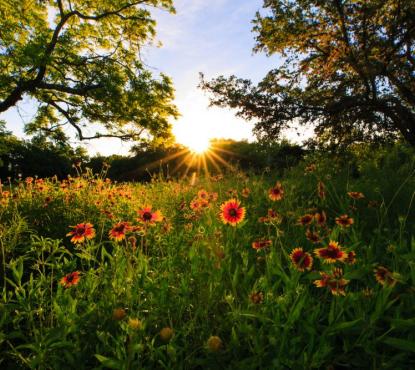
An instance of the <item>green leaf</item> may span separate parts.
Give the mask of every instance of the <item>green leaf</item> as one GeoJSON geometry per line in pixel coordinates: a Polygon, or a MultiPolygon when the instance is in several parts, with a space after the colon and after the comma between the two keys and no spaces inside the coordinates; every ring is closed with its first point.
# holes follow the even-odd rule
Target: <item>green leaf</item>
{"type": "Polygon", "coordinates": [[[124,368],[123,363],[120,361],[116,359],[109,358],[98,354],[95,354],[95,356],[101,364],[108,368],[113,369],[120,370],[124,368]]]}
{"type": "Polygon", "coordinates": [[[415,341],[409,341],[404,339],[394,338],[386,337],[388,338],[383,339],[382,342],[393,347],[404,351],[413,352],[415,353],[415,341]]]}

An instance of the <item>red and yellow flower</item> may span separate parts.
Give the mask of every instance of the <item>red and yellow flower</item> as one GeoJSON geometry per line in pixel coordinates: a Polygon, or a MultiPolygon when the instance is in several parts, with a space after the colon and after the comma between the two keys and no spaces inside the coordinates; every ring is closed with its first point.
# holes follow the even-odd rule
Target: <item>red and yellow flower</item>
{"type": "Polygon", "coordinates": [[[268,192],[269,198],[273,201],[279,201],[283,199],[284,195],[284,190],[281,183],[278,181],[277,181],[274,187],[270,188],[268,192]]]}
{"type": "Polygon", "coordinates": [[[351,226],[354,222],[353,218],[349,217],[347,214],[339,216],[335,220],[336,224],[337,224],[343,228],[346,228],[351,226]]]}
{"type": "Polygon", "coordinates": [[[319,226],[324,226],[327,220],[326,212],[322,211],[314,214],[314,218],[316,222],[319,226]]]}
{"type": "Polygon", "coordinates": [[[310,214],[306,214],[300,217],[299,218],[297,222],[299,225],[306,226],[311,224],[314,218],[314,216],[310,214]]]}
{"type": "Polygon", "coordinates": [[[313,260],[312,256],[308,253],[303,251],[303,248],[296,248],[290,253],[290,258],[294,266],[298,271],[303,272],[306,270],[310,271],[312,267],[313,263],[313,260]]]}
{"type": "Polygon", "coordinates": [[[73,244],[82,243],[87,239],[93,239],[95,236],[95,229],[94,229],[92,224],[90,223],[81,223],[74,226],[69,226],[75,230],[73,230],[66,234],[66,236],[72,236],[71,241],[73,244]]]}
{"type": "Polygon", "coordinates": [[[146,206],[145,206],[141,209],[137,211],[138,216],[137,220],[142,223],[149,226],[153,226],[158,222],[162,222],[163,218],[161,211],[158,210],[154,211],[152,210],[152,206],[148,205],[146,206]]]}
{"type": "Polygon", "coordinates": [[[60,280],[60,284],[65,288],[68,288],[74,285],[77,285],[80,279],[80,275],[78,271],[77,271],[70,273],[65,276],[60,280]]]}
{"type": "Polygon", "coordinates": [[[110,239],[112,239],[116,241],[120,241],[125,239],[127,234],[132,228],[129,222],[120,222],[113,226],[113,228],[109,231],[109,235],[110,239]]]}
{"type": "Polygon", "coordinates": [[[235,226],[243,221],[245,217],[246,211],[243,206],[242,208],[239,200],[233,198],[223,203],[220,208],[220,218],[224,224],[229,224],[235,226]]]}
{"type": "Polygon", "coordinates": [[[364,194],[361,192],[349,192],[347,193],[350,198],[351,196],[351,198],[356,200],[365,198],[364,194]]]}
{"type": "Polygon", "coordinates": [[[257,240],[252,243],[252,248],[258,251],[268,247],[272,245],[272,241],[270,240],[257,240]]]}
{"type": "Polygon", "coordinates": [[[347,258],[347,254],[342,249],[338,242],[332,241],[330,241],[327,247],[319,248],[314,250],[315,255],[320,258],[323,259],[324,263],[334,263],[339,261],[342,262],[347,258]]]}
{"type": "Polygon", "coordinates": [[[200,199],[208,200],[209,198],[209,194],[206,190],[202,189],[198,191],[197,197],[200,199]]]}
{"type": "Polygon", "coordinates": [[[387,269],[387,268],[382,266],[378,266],[374,271],[377,282],[383,286],[387,286],[392,287],[396,284],[397,281],[394,277],[392,272],[387,269]]]}
{"type": "Polygon", "coordinates": [[[328,288],[333,295],[337,296],[341,295],[345,296],[345,288],[349,281],[343,278],[343,271],[339,268],[334,268],[331,275],[325,272],[320,272],[321,278],[320,280],[316,280],[312,283],[319,288],[324,288],[324,287],[328,288]]]}
{"type": "Polygon", "coordinates": [[[313,243],[320,243],[321,239],[319,234],[310,230],[307,230],[305,235],[308,240],[313,243]]]}
{"type": "Polygon", "coordinates": [[[356,253],[353,251],[349,251],[347,254],[347,255],[344,261],[346,263],[352,265],[356,263],[356,253]]]}

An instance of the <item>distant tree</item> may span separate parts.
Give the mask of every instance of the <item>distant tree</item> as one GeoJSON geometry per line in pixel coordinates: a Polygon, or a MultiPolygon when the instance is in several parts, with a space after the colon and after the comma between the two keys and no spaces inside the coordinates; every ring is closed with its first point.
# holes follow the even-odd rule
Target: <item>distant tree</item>
{"type": "Polygon", "coordinates": [[[168,118],[178,114],[173,102],[174,92],[171,81],[164,73],[155,79],[140,59],[140,51],[145,44],[150,42],[155,34],[155,21],[151,18],[150,9],[157,7],[174,13],[171,0],[0,0],[0,112],[6,111],[27,96],[38,102],[36,117],[26,127],[27,133],[46,132],[57,132],[62,136],[63,126],[72,126],[80,140],[104,137],[118,137],[122,139],[136,139],[145,136],[170,136],[168,118]]]}
{"type": "Polygon", "coordinates": [[[211,81],[205,81],[202,74],[201,87],[212,93],[212,105],[235,108],[240,117],[256,120],[255,131],[259,137],[271,139],[278,138],[282,130],[297,124],[314,126],[319,140],[337,145],[355,142],[392,140],[401,134],[411,145],[415,146],[415,0],[264,0],[265,12],[256,14],[253,31],[257,34],[255,52],[264,51],[269,55],[279,55],[283,61],[281,66],[269,72],[259,84],[255,85],[249,80],[232,76],[228,78],[221,76],[211,81]]]}

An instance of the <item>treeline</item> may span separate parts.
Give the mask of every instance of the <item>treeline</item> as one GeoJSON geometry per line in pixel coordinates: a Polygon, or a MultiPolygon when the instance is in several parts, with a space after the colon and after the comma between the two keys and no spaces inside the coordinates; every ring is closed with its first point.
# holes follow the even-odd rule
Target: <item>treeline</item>
{"type": "Polygon", "coordinates": [[[8,178],[29,177],[52,177],[65,178],[68,174],[75,175],[77,170],[89,168],[95,173],[100,173],[104,168],[109,178],[119,181],[147,181],[155,175],[161,175],[167,178],[180,177],[197,171],[201,172],[208,171],[212,174],[240,169],[261,172],[265,170],[276,171],[282,171],[297,164],[305,155],[306,150],[299,146],[288,142],[274,143],[263,143],[228,140],[214,140],[210,151],[203,156],[194,154],[181,145],[166,146],[156,146],[149,144],[143,144],[133,147],[130,156],[124,156],[118,155],[89,157],[85,149],[80,147],[74,148],[64,142],[52,141],[43,136],[37,136],[29,140],[20,139],[3,129],[0,133],[0,176],[3,181],[8,178]]]}

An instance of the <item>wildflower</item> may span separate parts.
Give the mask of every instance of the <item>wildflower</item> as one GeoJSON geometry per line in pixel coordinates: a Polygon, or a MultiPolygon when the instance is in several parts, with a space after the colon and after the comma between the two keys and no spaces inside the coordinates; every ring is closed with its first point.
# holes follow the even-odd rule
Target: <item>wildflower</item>
{"type": "Polygon", "coordinates": [[[347,193],[350,198],[351,196],[351,198],[356,200],[365,198],[364,194],[361,192],[349,192],[347,193]]]}
{"type": "Polygon", "coordinates": [[[353,218],[348,217],[348,215],[346,214],[341,216],[340,216],[335,219],[336,224],[344,228],[346,228],[352,225],[354,222],[353,218]]]}
{"type": "Polygon", "coordinates": [[[134,236],[130,236],[128,239],[128,241],[131,245],[132,250],[134,251],[136,248],[137,239],[134,236]]]}
{"type": "Polygon", "coordinates": [[[213,192],[209,194],[209,200],[213,202],[217,200],[218,198],[218,194],[217,192],[213,192]]]}
{"type": "Polygon", "coordinates": [[[264,296],[262,292],[258,291],[259,292],[252,292],[249,297],[251,302],[254,304],[261,304],[263,302],[264,298],[264,296]]]}
{"type": "Polygon", "coordinates": [[[316,222],[319,226],[323,226],[326,223],[327,219],[326,213],[323,211],[322,211],[314,214],[314,218],[316,222]]]}
{"type": "Polygon", "coordinates": [[[270,246],[272,243],[272,241],[270,240],[257,240],[252,243],[252,248],[258,251],[259,250],[263,249],[270,246]]]}
{"type": "Polygon", "coordinates": [[[290,258],[293,264],[298,271],[303,272],[306,270],[311,270],[313,264],[313,260],[312,256],[308,253],[304,252],[302,248],[296,248],[290,253],[290,258]]]}
{"type": "Polygon", "coordinates": [[[194,198],[190,203],[190,207],[192,210],[196,212],[199,211],[208,206],[208,201],[204,199],[200,198],[194,198]]]}
{"type": "Polygon", "coordinates": [[[209,194],[206,190],[202,189],[198,191],[197,197],[200,199],[208,200],[209,198],[209,194]]]}
{"type": "Polygon", "coordinates": [[[32,184],[34,179],[32,178],[34,177],[28,177],[25,179],[25,183],[28,185],[32,184]]]}
{"type": "Polygon", "coordinates": [[[124,319],[125,318],[127,314],[125,309],[123,308],[116,308],[113,310],[112,319],[116,321],[120,321],[124,319]]]}
{"type": "Polygon", "coordinates": [[[74,285],[77,285],[80,279],[80,276],[78,271],[77,271],[70,273],[63,277],[60,281],[60,283],[63,287],[68,288],[74,285]]]}
{"type": "Polygon", "coordinates": [[[116,241],[120,241],[125,239],[126,235],[126,233],[130,231],[131,229],[129,222],[119,222],[109,231],[109,235],[110,239],[112,239],[116,241]]]}
{"type": "Polygon", "coordinates": [[[221,349],[223,344],[221,339],[217,336],[212,336],[208,339],[207,344],[207,348],[212,352],[217,352],[221,349]]]}
{"type": "Polygon", "coordinates": [[[347,255],[344,262],[348,264],[352,265],[356,263],[356,253],[353,251],[349,251],[347,254],[347,255]]]}
{"type": "Polygon", "coordinates": [[[321,239],[320,238],[319,234],[315,232],[313,232],[309,230],[307,230],[305,235],[308,240],[313,243],[319,243],[321,239]]]}
{"type": "Polygon", "coordinates": [[[248,188],[244,188],[243,190],[242,188],[241,194],[244,198],[248,198],[251,192],[252,191],[248,188]]]}
{"type": "Polygon", "coordinates": [[[334,263],[338,261],[343,262],[347,257],[345,252],[341,250],[341,246],[336,242],[334,241],[330,241],[327,247],[315,249],[314,252],[319,258],[323,259],[325,263],[334,263]]]}
{"type": "Polygon", "coordinates": [[[161,329],[160,334],[159,332],[161,340],[166,343],[170,341],[172,338],[174,334],[173,329],[169,327],[163,327],[165,328],[161,329]]]}
{"type": "Polygon", "coordinates": [[[325,186],[323,182],[319,181],[317,185],[317,193],[320,199],[325,199],[326,195],[325,186]]]}
{"type": "Polygon", "coordinates": [[[140,320],[136,318],[130,318],[128,321],[128,325],[131,329],[136,330],[136,331],[141,329],[142,328],[142,324],[140,320]]]}
{"type": "Polygon", "coordinates": [[[232,197],[237,197],[238,193],[236,189],[230,189],[226,191],[227,196],[232,197]]]}
{"type": "Polygon", "coordinates": [[[159,210],[153,212],[152,210],[152,206],[147,205],[142,208],[142,209],[137,211],[137,212],[139,216],[138,221],[144,223],[145,225],[154,226],[157,222],[161,222],[163,220],[163,216],[159,210]]]}
{"type": "Polygon", "coordinates": [[[320,272],[321,278],[320,280],[316,280],[313,282],[316,287],[321,288],[325,287],[329,289],[332,294],[337,296],[341,295],[345,296],[345,288],[349,281],[343,278],[343,271],[339,268],[334,268],[332,274],[328,274],[325,272],[320,272]]]}
{"type": "Polygon", "coordinates": [[[221,208],[220,217],[224,224],[229,224],[235,227],[239,223],[243,221],[246,212],[245,208],[240,206],[240,202],[235,199],[230,199],[221,205],[220,210],[221,208]]]}
{"type": "Polygon", "coordinates": [[[310,214],[306,214],[302,216],[298,219],[298,224],[304,226],[311,224],[314,218],[314,216],[310,214]]]}
{"type": "Polygon", "coordinates": [[[284,190],[281,183],[278,181],[277,181],[274,187],[270,189],[269,189],[268,193],[269,197],[272,201],[281,201],[284,195],[284,190]]]}
{"type": "Polygon", "coordinates": [[[309,165],[305,168],[305,172],[307,173],[311,173],[315,171],[316,170],[316,166],[315,164],[311,164],[309,165]]]}
{"type": "Polygon", "coordinates": [[[95,229],[94,229],[92,224],[90,223],[81,223],[74,226],[69,226],[75,230],[69,232],[66,236],[72,236],[71,241],[73,244],[82,243],[87,239],[91,239],[95,237],[95,229]]]}
{"type": "Polygon", "coordinates": [[[396,284],[397,280],[394,277],[392,273],[387,268],[382,266],[378,266],[374,271],[377,282],[383,286],[388,286],[392,287],[396,284]]]}

